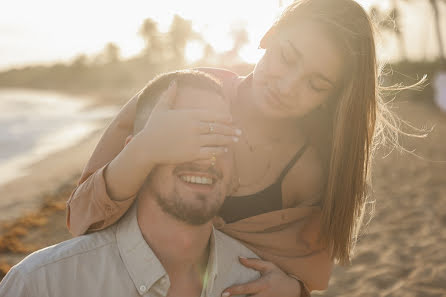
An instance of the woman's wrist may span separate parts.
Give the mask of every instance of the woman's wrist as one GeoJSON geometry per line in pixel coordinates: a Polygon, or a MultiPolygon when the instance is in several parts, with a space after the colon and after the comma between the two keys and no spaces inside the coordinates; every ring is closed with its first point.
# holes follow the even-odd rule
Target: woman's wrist
{"type": "Polygon", "coordinates": [[[147,170],[150,172],[153,167],[158,163],[160,163],[155,154],[156,148],[153,148],[154,141],[148,142],[143,138],[147,138],[146,137],[142,130],[141,132],[135,135],[132,140],[128,145],[132,145],[132,150],[134,153],[134,157],[132,161],[138,163],[139,167],[146,171],[147,170]]]}
{"type": "Polygon", "coordinates": [[[153,168],[153,163],[147,159],[140,158],[141,150],[138,146],[140,145],[137,139],[133,139],[109,164],[104,174],[104,176],[107,192],[112,200],[119,201],[126,200],[130,197],[134,196],[137,193],[144,182],[147,176],[153,168]]]}

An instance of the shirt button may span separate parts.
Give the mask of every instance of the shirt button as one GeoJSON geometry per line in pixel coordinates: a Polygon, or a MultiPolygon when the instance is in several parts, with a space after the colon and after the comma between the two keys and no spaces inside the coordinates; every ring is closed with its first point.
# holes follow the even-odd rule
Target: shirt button
{"type": "Polygon", "coordinates": [[[141,285],[140,288],[139,287],[141,293],[145,293],[147,289],[145,285],[141,285]]]}

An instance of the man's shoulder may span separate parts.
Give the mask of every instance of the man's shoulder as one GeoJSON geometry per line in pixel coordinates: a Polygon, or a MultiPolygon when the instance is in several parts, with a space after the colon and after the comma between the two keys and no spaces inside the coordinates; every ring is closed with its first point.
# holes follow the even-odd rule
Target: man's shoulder
{"type": "Polygon", "coordinates": [[[215,229],[215,234],[217,254],[217,273],[218,275],[215,280],[212,291],[211,296],[221,296],[224,289],[236,284],[240,284],[252,281],[260,277],[260,273],[252,269],[246,267],[241,264],[239,260],[239,256],[250,258],[259,258],[255,253],[238,241],[215,229]]]}
{"type": "Polygon", "coordinates": [[[215,230],[215,234],[218,244],[226,254],[240,256],[248,258],[259,258],[256,254],[244,245],[237,240],[233,238],[218,230],[215,230]]]}
{"type": "Polygon", "coordinates": [[[117,243],[115,233],[117,227],[113,226],[104,230],[97,232],[77,237],[42,249],[34,252],[26,257],[19,263],[15,267],[16,270],[20,270],[22,274],[29,274],[44,267],[48,269],[52,265],[64,261],[76,261],[76,258],[81,255],[86,256],[90,253],[96,253],[98,249],[117,243]]]}

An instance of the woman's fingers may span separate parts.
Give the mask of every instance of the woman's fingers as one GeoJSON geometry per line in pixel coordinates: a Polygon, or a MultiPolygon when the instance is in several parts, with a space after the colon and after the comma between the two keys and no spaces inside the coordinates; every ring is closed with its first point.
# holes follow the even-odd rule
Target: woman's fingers
{"type": "Polygon", "coordinates": [[[259,278],[259,279],[244,284],[236,285],[230,287],[225,290],[224,291],[221,296],[223,297],[227,297],[235,295],[250,295],[258,293],[264,291],[267,287],[268,285],[264,278],[259,278]]]}
{"type": "Polygon", "coordinates": [[[259,297],[274,296],[291,297],[301,296],[301,286],[300,282],[284,273],[281,269],[271,262],[261,260],[252,258],[248,259],[247,258],[239,257],[241,263],[245,266],[261,272],[261,277],[257,280],[244,284],[232,286],[223,291],[222,296],[226,297],[235,295],[246,294],[259,297]]]}
{"type": "Polygon", "coordinates": [[[223,154],[228,152],[228,148],[223,146],[216,146],[214,147],[201,147],[200,150],[199,154],[198,159],[203,160],[212,159],[213,157],[217,157],[223,154]]]}
{"type": "Polygon", "coordinates": [[[227,146],[237,142],[239,142],[239,137],[235,136],[229,136],[217,134],[206,134],[204,135],[200,135],[199,138],[200,145],[201,147],[214,146],[227,146]]]}
{"type": "Polygon", "coordinates": [[[273,270],[278,267],[276,266],[272,262],[261,260],[262,259],[249,258],[239,257],[239,261],[245,266],[252,269],[256,270],[263,274],[273,270]]]}
{"type": "Polygon", "coordinates": [[[218,134],[230,136],[240,136],[242,133],[240,129],[228,125],[215,122],[200,122],[200,133],[203,134],[218,134]]]}
{"type": "Polygon", "coordinates": [[[231,113],[219,112],[220,113],[201,110],[191,110],[190,112],[193,117],[203,122],[213,122],[227,124],[232,124],[232,116],[229,114],[231,113]]]}

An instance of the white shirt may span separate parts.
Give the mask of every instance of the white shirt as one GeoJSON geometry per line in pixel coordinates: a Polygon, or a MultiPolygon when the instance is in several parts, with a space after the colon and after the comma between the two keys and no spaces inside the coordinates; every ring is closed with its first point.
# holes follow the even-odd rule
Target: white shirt
{"type": "MultiPolygon", "coordinates": [[[[157,297],[166,296],[170,285],[169,278],[160,262],[143,237],[137,221],[136,210],[135,204],[119,222],[104,230],[72,239],[50,247],[34,252],[12,268],[0,284],[0,297],[58,296],[63,297],[76,296],[105,296],[110,297],[137,296],[157,297]]],[[[206,278],[207,282],[203,287],[201,297],[219,297],[225,288],[237,283],[244,283],[258,278],[260,274],[256,271],[247,268],[239,263],[238,256],[242,256],[250,258],[258,258],[255,254],[240,243],[217,230],[213,229],[210,241],[210,251],[206,278]]]]}

